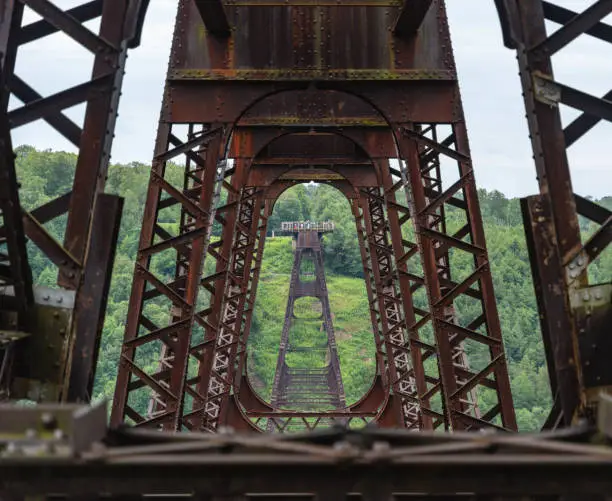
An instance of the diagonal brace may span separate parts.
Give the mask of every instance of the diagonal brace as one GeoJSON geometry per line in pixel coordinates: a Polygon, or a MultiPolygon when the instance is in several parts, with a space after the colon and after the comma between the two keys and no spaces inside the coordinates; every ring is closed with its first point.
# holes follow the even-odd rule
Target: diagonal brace
{"type": "Polygon", "coordinates": [[[101,38],[96,35],[86,28],[76,19],[69,14],[63,11],[47,0],[22,0],[20,1],[29,7],[57,29],[62,31],[67,35],[89,50],[93,53],[109,53],[116,52],[117,49],[101,38]]]}

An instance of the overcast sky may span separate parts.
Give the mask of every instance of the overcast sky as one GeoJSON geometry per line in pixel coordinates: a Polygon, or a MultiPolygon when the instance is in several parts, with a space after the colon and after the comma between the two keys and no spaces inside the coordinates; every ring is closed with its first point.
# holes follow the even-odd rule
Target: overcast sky
{"type": "MultiPolygon", "coordinates": [[[[503,47],[497,18],[492,0],[446,0],[465,109],[478,187],[499,190],[509,196],[521,196],[535,193],[537,188],[514,53],[503,47]]],[[[130,53],[111,161],[125,163],[132,161],[150,162],[155,138],[176,7],[176,0],[152,0],[140,47],[130,53]]],[[[32,84],[41,94],[46,95],[87,80],[91,69],[91,55],[62,34],[45,39],[45,44],[36,43],[22,48],[18,59],[17,74],[32,84]]],[[[583,37],[555,59],[556,79],[602,96],[612,88],[612,46],[588,37],[583,37]]],[[[570,152],[574,189],[578,193],[597,197],[612,195],[612,176],[610,146],[612,139],[612,124],[600,123],[588,137],[573,145],[570,152]]],[[[74,151],[74,147],[48,126],[37,124],[16,129],[13,138],[15,144],[30,144],[42,149],[74,151]]],[[[579,11],[591,4],[592,0],[556,0],[557,4],[579,11]]],[[[82,119],[83,107],[75,107],[66,113],[79,123],[82,119]]],[[[56,5],[66,9],[79,4],[80,0],[55,0],[56,5]]],[[[563,115],[566,123],[577,115],[570,110],[563,115]]]]}

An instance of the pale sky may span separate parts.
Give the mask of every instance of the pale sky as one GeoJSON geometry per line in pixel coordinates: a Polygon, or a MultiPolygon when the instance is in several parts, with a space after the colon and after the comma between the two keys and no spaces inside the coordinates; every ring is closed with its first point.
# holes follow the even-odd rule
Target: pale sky
{"type": "MultiPolygon", "coordinates": [[[[504,48],[493,0],[446,0],[478,186],[491,190],[496,189],[510,196],[522,196],[535,193],[537,188],[514,52],[504,48]]],[[[176,9],[176,0],[152,0],[140,47],[130,52],[112,155],[112,162],[127,163],[131,161],[150,163],[153,149],[176,9]]],[[[55,35],[45,40],[45,44],[35,43],[20,50],[16,72],[44,96],[88,80],[91,69],[91,55],[65,36],[55,35]]],[[[612,88],[612,46],[590,37],[582,37],[554,59],[556,76],[559,81],[602,96],[612,88]]],[[[612,124],[601,122],[588,136],[572,146],[570,153],[574,190],[580,194],[598,197],[612,195],[612,171],[610,167],[610,143],[612,139],[612,124]]],[[[75,151],[74,147],[47,125],[38,123],[14,130],[13,140],[15,144],[30,144],[40,149],[75,151]]],[[[576,11],[592,4],[593,0],[554,0],[558,4],[576,11]]],[[[66,111],[77,123],[81,123],[83,110],[82,106],[66,111]]],[[[59,7],[68,8],[81,4],[83,0],[54,0],[59,7]]],[[[566,123],[578,114],[572,110],[563,113],[566,123]]],[[[95,23],[88,23],[92,30],[96,30],[95,23]]]]}

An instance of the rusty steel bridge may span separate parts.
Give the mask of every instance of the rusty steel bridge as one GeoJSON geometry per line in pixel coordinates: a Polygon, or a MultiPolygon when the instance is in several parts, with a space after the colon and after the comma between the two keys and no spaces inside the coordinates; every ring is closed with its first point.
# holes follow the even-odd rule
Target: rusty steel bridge
{"type": "Polygon", "coordinates": [[[149,0],[90,0],[65,11],[48,0],[0,0],[0,75],[2,86],[0,147],[0,401],[0,500],[29,496],[139,498],[149,495],[214,499],[545,499],[608,499],[612,494],[612,403],[606,393],[611,384],[612,283],[589,284],[588,268],[612,240],[611,211],[573,193],[567,150],[602,121],[612,121],[612,94],[596,97],[555,79],[552,58],[581,36],[612,44],[612,27],[603,21],[612,11],[612,0],[587,1],[579,13],[545,0],[496,0],[503,44],[516,55],[540,193],[520,200],[554,404],[541,434],[519,435],[478,195],[444,0],[177,0],[177,12],[113,402],[110,408],[90,404],[123,202],[104,190],[128,52],[139,46],[149,0]],[[321,300],[331,362],[322,374],[293,373],[295,380],[308,376],[332,396],[326,409],[287,408],[289,375],[280,358],[272,403],[257,396],[248,379],[247,349],[269,218],[277,198],[288,188],[311,179],[334,186],[349,200],[359,241],[376,353],[376,375],[368,392],[356,404],[346,405],[337,360],[318,239],[298,231],[295,269],[304,251],[315,256],[315,286],[292,279],[292,297],[313,295],[321,300]],[[21,205],[10,131],[43,120],[79,149],[72,191],[28,212],[21,205]],[[40,44],[59,31],[93,54],[90,80],[45,97],[15,72],[22,46],[40,44]],[[57,287],[43,288],[33,282],[26,249],[32,243],[58,268],[57,287]],[[62,242],[51,235],[44,225],[62,216],[67,220],[62,242]],[[601,226],[583,243],[579,215],[601,226]],[[83,124],[76,124],[64,111],[82,103],[86,108],[83,124]],[[155,263],[169,258],[176,264],[172,276],[160,275],[155,263]],[[178,184],[165,171],[169,161],[185,167],[178,184]],[[459,276],[452,265],[464,255],[472,265],[468,274],[459,276]],[[560,120],[563,105],[580,112],[569,125],[560,120]],[[461,303],[478,310],[471,319],[458,314],[461,303]],[[483,364],[470,363],[471,349],[487,356],[483,364]],[[26,8],[40,16],[30,24],[23,21],[26,8]],[[447,224],[449,210],[463,222],[457,227],[447,224]],[[162,224],[171,216],[179,223],[175,232],[162,224]],[[219,239],[211,239],[213,224],[222,229],[219,239]],[[18,399],[39,402],[37,406],[17,405],[18,399]],[[97,33],[85,24],[99,19],[97,33]],[[304,433],[277,433],[298,427],[304,433]],[[11,97],[22,104],[9,108],[11,97]]]}

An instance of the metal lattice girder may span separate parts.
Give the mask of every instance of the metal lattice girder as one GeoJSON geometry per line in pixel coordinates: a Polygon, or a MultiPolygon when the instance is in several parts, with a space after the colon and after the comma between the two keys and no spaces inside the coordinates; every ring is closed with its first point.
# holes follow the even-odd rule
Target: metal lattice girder
{"type": "MultiPolygon", "coordinates": [[[[280,347],[271,396],[271,404],[274,409],[317,410],[340,409],[346,407],[344,391],[326,283],[321,245],[321,237],[317,231],[300,231],[295,235],[296,243],[285,317],[280,340],[280,347]],[[291,335],[291,328],[297,321],[294,313],[295,301],[303,297],[317,297],[321,303],[322,326],[327,338],[325,346],[318,351],[325,365],[321,368],[302,368],[288,365],[287,356],[298,347],[291,335]],[[302,265],[307,258],[314,262],[314,280],[306,283],[302,279],[302,265]]],[[[268,424],[268,431],[274,431],[274,424],[271,420],[268,424]]],[[[315,348],[309,347],[308,351],[312,352],[315,348]]]]}
{"type": "Polygon", "coordinates": [[[369,188],[362,191],[361,202],[364,214],[365,238],[367,242],[374,281],[374,289],[377,302],[378,314],[386,360],[384,381],[393,392],[394,398],[399,399],[400,408],[389,407],[392,411],[392,415],[384,418],[395,425],[418,430],[421,426],[421,412],[424,406],[420,405],[419,396],[409,345],[406,318],[393,257],[393,251],[388,232],[389,228],[385,211],[385,204],[383,192],[380,188],[369,188]]]}
{"type": "Polygon", "coordinates": [[[246,339],[244,335],[245,311],[247,304],[248,286],[259,223],[259,216],[263,200],[257,188],[245,188],[241,194],[234,231],[233,242],[221,306],[221,314],[217,331],[217,336],[211,348],[212,365],[208,367],[200,363],[199,370],[207,382],[206,386],[202,385],[202,407],[196,399],[191,414],[196,414],[198,424],[192,426],[209,430],[215,430],[220,422],[226,419],[229,396],[237,376],[236,371],[238,365],[235,361],[246,354],[246,339]]]}
{"type": "Polygon", "coordinates": [[[427,290],[427,312],[418,322],[418,331],[429,326],[431,341],[437,360],[444,413],[447,426],[455,430],[495,426],[496,417],[500,417],[499,426],[515,431],[516,426],[498,315],[496,309],[484,236],[467,142],[462,122],[451,126],[448,138],[438,139],[439,125],[427,127],[414,125],[401,129],[400,149],[404,160],[399,166],[399,178],[405,190],[405,212],[410,211],[421,260],[422,278],[414,277],[417,283],[422,281],[427,290]],[[470,368],[465,358],[465,344],[473,350],[488,350],[488,362],[483,366],[470,368]],[[452,276],[451,261],[461,262],[463,256],[472,263],[467,274],[456,278],[452,276]],[[479,409],[476,398],[479,392],[492,392],[493,405],[488,409],[479,409]],[[440,168],[442,160],[447,164],[449,173],[454,173],[457,180],[450,186],[443,186],[440,168]],[[451,228],[447,221],[449,206],[455,210],[456,228],[451,228]]]}
{"type": "MultiPolygon", "coordinates": [[[[587,286],[587,268],[592,259],[610,244],[610,221],[600,220],[601,230],[583,246],[581,239],[578,216],[584,212],[592,214],[597,211],[573,194],[567,149],[583,137],[602,120],[612,121],[612,102],[609,93],[599,98],[555,80],[552,58],[580,36],[587,35],[612,44],[612,26],[602,21],[612,12],[612,1],[599,0],[577,13],[549,1],[518,2],[514,0],[499,0],[497,4],[507,46],[517,50],[520,75],[541,196],[537,199],[524,199],[523,210],[534,280],[538,294],[538,305],[552,388],[558,401],[563,423],[568,424],[582,415],[589,414],[588,405],[597,402],[599,382],[592,381],[593,386],[586,385],[582,373],[585,369],[580,339],[597,336],[595,327],[584,325],[574,313],[570,297],[587,286]],[[559,109],[561,103],[582,112],[569,125],[563,126],[559,109]],[[547,20],[562,25],[547,33],[547,20]],[[550,250],[542,254],[543,248],[550,250]]],[[[589,355],[589,365],[604,366],[589,355]]]]}
{"type": "MultiPolygon", "coordinates": [[[[136,46],[146,10],[147,0],[123,0],[119,2],[91,1],[64,11],[48,0],[0,1],[0,11],[3,20],[0,29],[0,51],[2,55],[2,97],[0,108],[7,118],[10,129],[44,120],[79,149],[73,190],[42,206],[24,211],[17,202],[14,206],[16,214],[23,219],[22,226],[26,236],[59,268],[61,285],[77,291],[76,307],[67,345],[70,356],[60,356],[66,380],[61,393],[45,396],[52,399],[88,400],[90,396],[108,289],[121,201],[107,199],[99,208],[96,200],[104,187],[128,46],[136,46]],[[44,97],[32,85],[15,74],[15,65],[22,45],[42,43],[46,37],[57,33],[64,34],[93,54],[92,75],[89,81],[44,97]],[[44,224],[66,213],[68,217],[65,245],[60,244],[45,228],[44,224]],[[86,103],[85,118],[81,128],[62,112],[65,108],[86,103]],[[106,234],[90,232],[94,214],[98,214],[106,234]],[[41,18],[24,26],[23,19],[24,9],[30,9],[41,18]],[[100,19],[100,32],[94,33],[83,24],[94,19],[100,19]],[[14,97],[23,104],[8,112],[9,98],[14,97]],[[91,242],[100,237],[92,250],[91,242]]],[[[0,228],[0,239],[14,231],[6,224],[0,228]]],[[[23,291],[16,291],[15,300],[24,302],[23,291]]],[[[25,246],[20,259],[27,263],[25,246]]]]}
{"type": "MultiPolygon", "coordinates": [[[[214,216],[215,182],[218,177],[218,153],[222,138],[221,130],[204,128],[197,133],[191,128],[185,141],[174,135],[171,126],[161,125],[158,135],[158,141],[145,209],[145,216],[137,260],[125,337],[122,350],[112,417],[112,423],[122,422],[127,418],[135,424],[159,424],[168,429],[175,429],[179,424],[192,332],[196,324],[205,324],[205,316],[198,309],[197,301],[204,257],[209,247],[214,216]],[[188,159],[181,177],[181,187],[172,183],[167,162],[183,154],[188,159]],[[156,265],[166,255],[179,263],[173,276],[160,275],[156,265]],[[181,223],[177,234],[172,233],[161,223],[167,214],[178,213],[181,223]],[[148,351],[150,356],[163,356],[157,368],[149,374],[147,365],[156,362],[139,356],[148,351]],[[152,415],[147,415],[146,409],[150,390],[154,395],[155,403],[152,415]],[[160,309],[158,318],[153,317],[156,309],[160,309]]],[[[221,179],[225,168],[221,168],[221,179]]]]}
{"type": "MultiPolygon", "coordinates": [[[[177,365],[167,347],[161,356],[165,370],[148,367],[133,381],[123,376],[117,395],[154,388],[153,420],[127,416],[123,398],[115,401],[114,424],[129,419],[144,424],[162,423],[169,416],[164,414],[164,399],[182,403],[182,419],[173,414],[172,429],[214,429],[231,422],[247,429],[257,428],[263,419],[276,419],[275,411],[256,397],[246,378],[245,350],[258,278],[243,275],[258,258],[253,254],[264,245],[256,231],[262,218],[247,197],[242,204],[239,196],[247,189],[272,189],[274,183],[302,182],[317,169],[332,170],[333,177],[322,177],[358,203],[354,206],[376,340],[378,373],[369,393],[349,411],[350,419],[374,419],[382,425],[413,428],[479,428],[500,423],[507,429],[515,429],[503,353],[497,351],[490,368],[469,366],[470,344],[502,346],[488,272],[481,256],[484,245],[472,181],[462,177],[458,184],[442,188],[435,169],[424,167],[421,210],[433,212],[425,217],[415,211],[409,192],[415,188],[403,162],[399,169],[388,164],[391,157],[410,155],[405,141],[415,141],[416,158],[410,157],[410,169],[420,173],[419,162],[435,164],[439,155],[463,149],[443,140],[432,150],[425,128],[416,132],[425,139],[402,136],[414,124],[463,122],[444,2],[437,0],[405,4],[420,17],[417,42],[389,43],[389,35],[403,11],[400,3],[306,2],[289,6],[282,2],[223,2],[223,8],[232,32],[225,38],[208,29],[198,4],[190,0],[180,1],[161,119],[162,128],[182,124],[215,123],[224,128],[227,141],[223,155],[234,162],[216,184],[226,195],[214,216],[220,227],[221,238],[208,246],[198,319],[190,331],[189,363],[177,365]],[[451,275],[453,255],[459,250],[478,262],[479,288],[460,288],[467,278],[451,275]],[[485,305],[483,314],[465,324],[466,309],[449,297],[450,291],[485,305]],[[462,232],[446,228],[446,204],[459,209],[469,218],[462,232]],[[493,390],[501,406],[479,410],[478,392],[493,390]],[[345,44],[350,35],[367,41],[368,50],[361,59],[345,44]],[[157,382],[173,377],[187,379],[179,396],[157,382]],[[436,253],[428,262],[418,244],[423,240],[435,241],[436,253]],[[449,303],[441,309],[428,298],[438,296],[440,287],[449,303]],[[275,42],[252,44],[251,33],[268,37],[275,42]],[[445,191],[454,187],[468,194],[467,200],[445,191]],[[427,264],[426,270],[412,268],[418,259],[427,264]],[[302,176],[292,180],[289,173],[300,170],[302,176]]],[[[308,416],[294,413],[273,424],[286,430],[301,422],[306,428],[336,416],[308,416]]],[[[178,258],[173,280],[179,281],[180,269],[194,266],[191,260],[178,258]]],[[[150,228],[158,213],[147,208],[143,229],[150,228]]],[[[465,156],[454,152],[451,158],[463,166],[465,156]]],[[[140,305],[145,297],[139,292],[132,305],[140,305]]],[[[201,209],[215,212],[213,202],[201,209]]]]}

